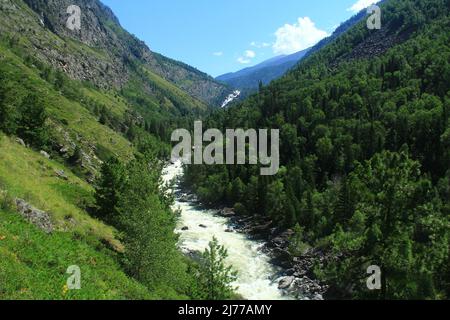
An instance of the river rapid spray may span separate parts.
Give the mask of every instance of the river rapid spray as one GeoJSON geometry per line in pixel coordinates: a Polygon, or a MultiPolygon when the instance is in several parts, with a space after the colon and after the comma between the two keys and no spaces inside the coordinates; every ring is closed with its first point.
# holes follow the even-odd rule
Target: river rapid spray
{"type": "MultiPolygon", "coordinates": [[[[244,299],[253,300],[289,300],[289,296],[283,295],[282,291],[278,289],[278,280],[277,274],[280,270],[270,263],[270,258],[260,250],[265,243],[248,239],[244,234],[233,232],[226,232],[230,227],[228,218],[217,216],[214,210],[206,210],[196,207],[194,203],[182,202],[176,196],[174,207],[175,210],[180,210],[181,215],[178,221],[176,232],[180,236],[179,243],[180,249],[185,252],[194,251],[204,251],[213,237],[217,238],[220,244],[227,248],[229,257],[227,261],[238,273],[237,281],[232,285],[237,288],[237,293],[241,295],[244,299]]],[[[183,171],[181,161],[166,167],[163,173],[163,180],[167,183],[182,175],[183,171]]]]}

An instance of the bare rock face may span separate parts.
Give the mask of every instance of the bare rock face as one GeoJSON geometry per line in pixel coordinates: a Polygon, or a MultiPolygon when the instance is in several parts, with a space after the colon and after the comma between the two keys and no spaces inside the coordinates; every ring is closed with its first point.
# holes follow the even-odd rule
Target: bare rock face
{"type": "Polygon", "coordinates": [[[25,200],[20,199],[16,199],[16,204],[18,212],[28,221],[45,232],[48,233],[52,233],[54,229],[50,216],[45,212],[37,209],[28,204],[25,200]]]}
{"type": "MultiPolygon", "coordinates": [[[[0,23],[0,33],[7,32],[19,34],[32,34],[32,45],[38,57],[69,75],[71,78],[83,81],[90,81],[101,88],[122,88],[136,73],[132,65],[137,63],[144,65],[147,69],[184,90],[191,96],[207,104],[220,106],[221,102],[230,91],[226,86],[216,81],[211,77],[187,65],[170,59],[151,51],[144,42],[129,33],[122,28],[118,19],[110,9],[98,0],[54,0],[50,1],[32,0],[23,0],[27,5],[23,8],[13,5],[6,8],[7,4],[0,3],[0,8],[4,11],[8,9],[8,19],[2,27],[0,23]],[[72,5],[80,7],[81,28],[72,30],[67,27],[67,22],[71,14],[67,9],[72,5]],[[72,46],[68,44],[74,41],[81,46],[72,46]],[[59,38],[49,36],[49,31],[59,38]]],[[[155,88],[149,86],[148,93],[152,95],[155,88]]]]}

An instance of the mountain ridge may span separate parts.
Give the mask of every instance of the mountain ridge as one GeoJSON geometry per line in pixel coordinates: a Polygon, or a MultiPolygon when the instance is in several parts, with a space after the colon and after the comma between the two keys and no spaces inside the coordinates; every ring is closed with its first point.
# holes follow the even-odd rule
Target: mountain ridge
{"type": "Polygon", "coordinates": [[[264,61],[263,62],[251,67],[245,68],[236,72],[227,73],[216,77],[216,80],[220,81],[237,90],[242,91],[242,98],[254,92],[258,89],[260,82],[264,85],[266,85],[285,74],[288,70],[297,64],[307,53],[309,49],[307,49],[288,55],[280,55],[264,61]]]}
{"type": "Polygon", "coordinates": [[[196,289],[197,265],[178,250],[175,221],[176,213],[170,209],[171,199],[162,192],[161,177],[163,164],[170,154],[169,137],[174,128],[184,127],[194,119],[219,106],[228,89],[194,68],[150,51],[145,44],[121,28],[118,20],[111,11],[96,0],[0,0],[0,299],[172,299],[197,299],[206,295],[206,289],[196,289]],[[68,4],[80,5],[82,15],[82,30],[74,31],[65,28],[68,4]],[[66,269],[76,266],[83,271],[82,290],[70,290],[66,269]],[[47,233],[40,229],[45,223],[47,233]]]}
{"type": "MultiPolygon", "coordinates": [[[[72,1],[64,0],[55,1],[23,0],[34,14],[24,12],[24,7],[17,1],[6,2],[2,5],[9,8],[10,13],[8,17],[0,27],[3,32],[12,32],[23,35],[31,34],[35,37],[28,37],[32,42],[32,46],[39,56],[74,79],[91,81],[102,88],[109,88],[113,87],[122,89],[126,83],[136,75],[136,68],[148,68],[166,81],[173,83],[192,97],[207,105],[218,106],[224,98],[231,91],[208,75],[190,66],[163,56],[150,50],[145,43],[123,29],[118,18],[114,15],[113,11],[98,0],[76,0],[72,1]],[[70,31],[65,25],[69,15],[65,12],[69,5],[78,5],[81,9],[81,17],[82,29],[70,31]],[[59,38],[54,38],[46,36],[38,37],[45,29],[59,38]],[[25,20],[30,28],[25,27],[18,21],[19,17],[25,20]]],[[[147,92],[151,94],[152,88],[146,88],[147,92]]]]}
{"type": "MultiPolygon", "coordinates": [[[[304,50],[288,55],[283,55],[274,57],[254,66],[242,69],[238,71],[224,74],[216,77],[216,79],[225,83],[235,89],[242,91],[241,100],[250,94],[256,92],[259,86],[259,80],[263,85],[267,85],[272,81],[278,79],[291,70],[302,60],[307,58],[315,53],[338,38],[347,31],[366,17],[367,17],[367,9],[364,9],[359,12],[340,24],[331,35],[323,39],[313,46],[304,50]]],[[[382,5],[386,0],[382,0],[377,4],[382,5]]]]}

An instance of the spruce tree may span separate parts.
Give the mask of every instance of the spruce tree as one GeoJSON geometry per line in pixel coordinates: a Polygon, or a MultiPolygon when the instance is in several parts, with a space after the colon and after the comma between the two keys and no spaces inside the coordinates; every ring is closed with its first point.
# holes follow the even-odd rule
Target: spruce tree
{"type": "Polygon", "coordinates": [[[112,157],[102,165],[101,172],[101,176],[97,184],[95,193],[96,205],[96,216],[108,222],[115,222],[118,216],[118,211],[117,207],[124,184],[126,180],[126,173],[123,165],[116,157],[112,157]]]}

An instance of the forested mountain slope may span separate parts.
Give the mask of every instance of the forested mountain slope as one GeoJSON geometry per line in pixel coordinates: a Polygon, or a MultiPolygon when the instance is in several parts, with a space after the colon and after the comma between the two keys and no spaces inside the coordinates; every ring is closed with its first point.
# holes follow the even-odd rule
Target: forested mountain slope
{"type": "Polygon", "coordinates": [[[329,298],[445,299],[450,297],[450,166],[450,0],[390,0],[381,5],[383,17],[381,30],[367,30],[365,19],[302,61],[298,67],[238,105],[215,114],[203,126],[211,128],[279,128],[281,138],[281,171],[273,177],[261,177],[257,166],[189,166],[186,180],[205,202],[232,204],[239,213],[267,221],[273,237],[291,227],[295,232],[289,252],[294,258],[316,253],[321,257],[313,271],[314,275],[330,284],[329,298]],[[367,291],[366,272],[369,265],[378,265],[382,271],[382,290],[367,291]]]}
{"type": "Polygon", "coordinates": [[[365,9],[360,12],[341,24],[329,37],[327,37],[312,47],[290,55],[276,57],[263,62],[255,66],[247,68],[233,73],[229,73],[216,77],[216,79],[225,83],[232,87],[241,91],[240,99],[245,98],[254,93],[258,90],[261,81],[263,85],[267,85],[272,81],[280,78],[299,63],[302,59],[309,56],[318,51],[328,44],[335,40],[356,24],[361,21],[367,16],[366,9],[365,9]]]}

